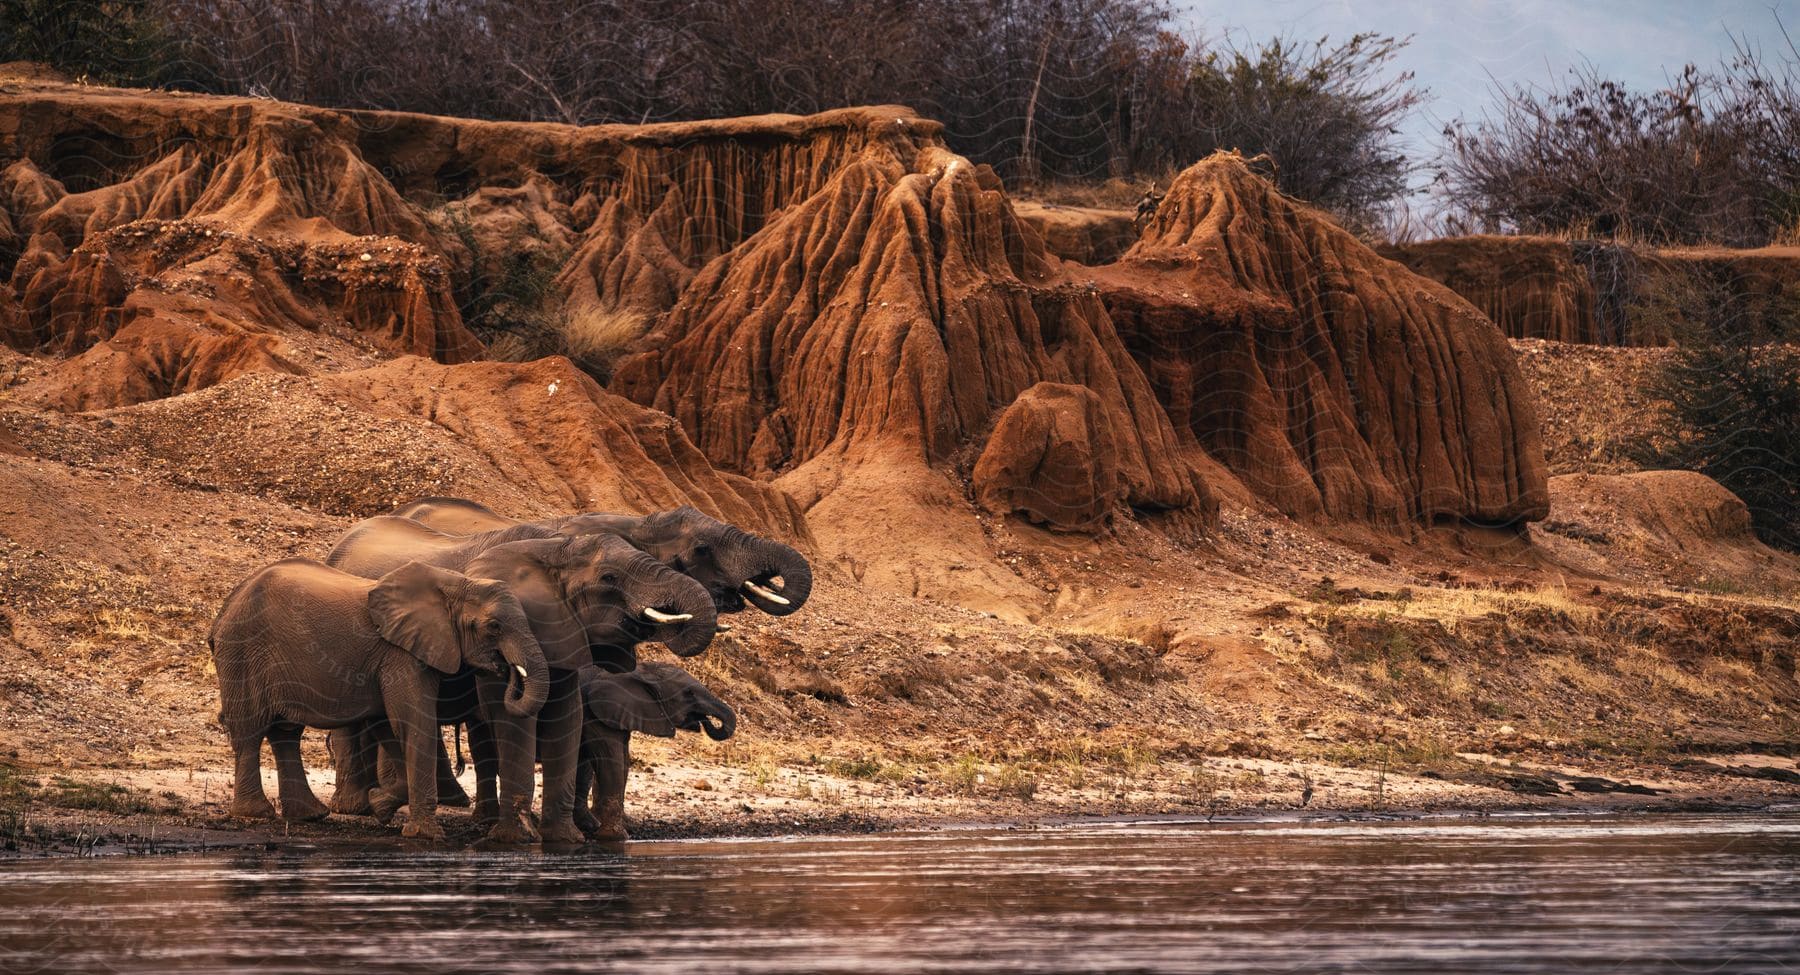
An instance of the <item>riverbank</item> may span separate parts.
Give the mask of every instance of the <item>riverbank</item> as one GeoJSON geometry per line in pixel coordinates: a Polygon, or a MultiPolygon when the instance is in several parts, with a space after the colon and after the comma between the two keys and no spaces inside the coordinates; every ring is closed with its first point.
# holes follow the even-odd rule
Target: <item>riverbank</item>
{"type": "MultiPolygon", "coordinates": [[[[1800,772],[1791,756],[1757,753],[1674,758],[1660,765],[1607,763],[1603,766],[1468,754],[1427,762],[1401,756],[1369,768],[1250,759],[1201,760],[1178,767],[1096,766],[1080,788],[1065,780],[1036,783],[1028,796],[984,768],[953,789],[819,765],[779,768],[694,762],[677,744],[655,742],[640,748],[629,804],[633,840],[746,838],[791,835],[842,835],[977,827],[1024,828],[1112,820],[1294,821],[1520,814],[1669,813],[1760,810],[1800,806],[1800,772]]],[[[269,849],[342,844],[391,849],[482,849],[481,833],[464,808],[439,811],[450,838],[439,848],[401,840],[396,825],[382,827],[367,817],[336,816],[315,823],[243,822],[225,817],[222,800],[230,786],[225,771],[142,770],[99,778],[37,777],[15,771],[6,776],[14,805],[6,811],[0,857],[163,854],[224,849],[269,849]]],[[[315,791],[330,795],[323,776],[315,775],[315,791]]]]}

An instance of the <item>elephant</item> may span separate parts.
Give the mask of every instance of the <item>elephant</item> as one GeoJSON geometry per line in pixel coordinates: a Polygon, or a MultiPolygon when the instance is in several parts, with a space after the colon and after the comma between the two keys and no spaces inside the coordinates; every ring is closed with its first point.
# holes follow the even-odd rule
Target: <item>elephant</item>
{"type": "MultiPolygon", "coordinates": [[[[665,564],[698,580],[713,598],[718,614],[741,612],[748,604],[777,617],[796,612],[809,600],[813,574],[805,557],[790,546],[743,531],[688,506],[642,517],[591,512],[530,523],[569,535],[603,532],[620,536],[665,564]]],[[[390,515],[420,522],[444,532],[486,537],[482,533],[505,530],[522,524],[472,500],[448,497],[427,497],[399,506],[390,515]]],[[[605,833],[623,835],[622,802],[624,775],[618,772],[616,786],[608,785],[614,774],[604,770],[605,763],[625,760],[605,757],[593,773],[603,788],[595,796],[595,811],[618,809],[601,816],[605,833]]],[[[629,755],[629,731],[623,731],[608,744],[608,754],[629,755]]],[[[613,671],[629,670],[632,660],[595,658],[597,663],[613,671]]],[[[729,625],[721,622],[719,631],[729,631],[729,625]]]]}
{"type": "Polygon", "coordinates": [[[243,818],[273,818],[276,814],[261,785],[260,749],[266,738],[276,758],[282,817],[291,820],[321,819],[328,811],[307,786],[298,748],[303,727],[337,728],[377,720],[400,737],[395,765],[405,773],[394,789],[377,789],[372,797],[379,821],[386,823],[403,802],[411,805],[402,835],[440,841],[444,834],[436,820],[435,757],[440,738],[434,712],[441,677],[468,668],[487,676],[501,689],[498,710],[519,723],[534,719],[548,698],[549,665],[521,603],[504,584],[409,560],[371,581],[307,559],[287,559],[256,572],[229,593],[207,637],[219,683],[221,721],[235,754],[235,780],[231,814],[243,818]]]}
{"type": "MultiPolygon", "coordinates": [[[[707,588],[720,614],[739,612],[748,604],[771,615],[782,616],[798,611],[811,595],[812,573],[807,558],[790,546],[746,532],[688,506],[644,516],[622,515],[593,512],[543,520],[531,523],[569,535],[603,532],[620,536],[669,566],[692,577],[707,588]]],[[[473,501],[433,496],[395,508],[391,515],[410,519],[451,534],[472,534],[503,529],[521,524],[473,501]]]]}
{"type": "MultiPolygon", "coordinates": [[[[628,673],[612,673],[597,667],[583,667],[578,676],[583,702],[582,762],[577,773],[575,824],[587,838],[608,841],[628,839],[623,820],[624,798],[629,770],[629,734],[637,732],[672,738],[678,730],[702,731],[715,741],[727,740],[735,733],[736,713],[681,667],[653,660],[628,673]],[[591,809],[580,801],[592,793],[591,809]]],[[[490,731],[484,726],[471,677],[445,678],[438,715],[441,725],[467,724],[479,795],[492,795],[499,763],[490,731]]]]}
{"type": "MultiPolygon", "coordinates": [[[[392,561],[385,553],[406,550],[414,559],[429,561],[446,568],[461,569],[476,555],[494,546],[525,539],[561,537],[557,532],[531,525],[517,525],[471,537],[421,532],[416,522],[399,519],[371,518],[356,525],[333,550],[342,549],[354,534],[361,540],[352,548],[359,553],[376,553],[358,556],[361,564],[340,564],[327,557],[327,562],[358,575],[372,576],[392,561]],[[455,556],[445,557],[452,550],[458,550],[455,556]]],[[[332,812],[348,814],[372,813],[367,791],[376,784],[377,748],[375,729],[336,728],[327,736],[337,780],[329,806],[332,812]]],[[[451,769],[448,753],[439,745],[437,767],[439,806],[467,807],[471,802],[451,769]]]]}
{"type": "Polygon", "coordinates": [[[677,730],[702,731],[715,742],[728,739],[735,733],[736,715],[733,709],[680,667],[660,662],[644,662],[633,673],[613,674],[596,668],[581,675],[588,718],[584,726],[583,762],[577,778],[577,798],[592,794],[591,812],[578,810],[577,822],[592,839],[621,842],[628,838],[624,817],[624,800],[629,772],[629,740],[632,732],[672,738],[677,730]]]}
{"type": "Polygon", "coordinates": [[[493,731],[498,767],[498,796],[477,795],[477,817],[494,822],[488,837],[498,843],[524,843],[536,838],[524,815],[532,801],[534,759],[541,755],[545,771],[541,837],[547,843],[576,843],[582,838],[573,818],[582,719],[577,673],[599,658],[625,670],[635,665],[634,647],[642,641],[660,641],[679,657],[703,653],[715,633],[716,610],[703,587],[614,536],[601,534],[524,539],[491,545],[479,537],[459,546],[444,546],[441,533],[403,518],[372,518],[352,528],[334,548],[327,561],[357,575],[376,576],[419,551],[422,561],[506,584],[517,597],[549,665],[549,692],[535,721],[510,716],[502,707],[504,685],[489,675],[474,675],[484,727],[493,731]]]}

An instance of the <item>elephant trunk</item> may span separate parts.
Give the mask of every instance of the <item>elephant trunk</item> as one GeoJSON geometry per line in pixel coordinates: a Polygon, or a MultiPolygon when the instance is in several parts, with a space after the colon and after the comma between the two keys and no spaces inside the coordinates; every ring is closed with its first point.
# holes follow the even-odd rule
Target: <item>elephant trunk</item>
{"type": "Polygon", "coordinates": [[[704,701],[701,710],[700,724],[707,736],[714,741],[723,741],[731,738],[735,731],[736,719],[735,710],[715,697],[704,701]]]}
{"type": "Polygon", "coordinates": [[[689,578],[669,570],[664,570],[669,582],[652,597],[656,601],[646,603],[646,608],[670,615],[679,615],[689,617],[678,623],[662,623],[657,625],[655,638],[661,640],[678,657],[691,657],[700,654],[709,646],[717,629],[717,611],[712,599],[703,587],[689,578]]]}
{"type": "Polygon", "coordinates": [[[524,636],[509,636],[500,642],[501,651],[507,662],[507,689],[503,705],[510,716],[524,718],[535,716],[542,708],[547,698],[549,680],[547,662],[541,649],[526,629],[524,636]]]}
{"type": "Polygon", "coordinates": [[[756,538],[741,549],[742,554],[733,568],[735,577],[743,580],[739,590],[745,600],[769,615],[783,616],[799,611],[809,597],[813,582],[810,564],[800,552],[790,546],[768,539],[756,538]]]}

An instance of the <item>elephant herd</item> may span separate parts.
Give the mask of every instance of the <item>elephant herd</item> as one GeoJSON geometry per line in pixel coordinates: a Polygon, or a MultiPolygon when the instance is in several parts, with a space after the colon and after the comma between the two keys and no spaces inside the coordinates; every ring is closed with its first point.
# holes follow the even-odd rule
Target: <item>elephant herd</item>
{"type": "Polygon", "coordinates": [[[660,641],[679,657],[699,655],[727,625],[720,617],[752,607],[775,616],[796,612],[811,594],[812,570],[800,552],[685,507],[645,516],[590,513],[521,524],[472,501],[432,497],[353,525],[322,562],[295,557],[254,572],[228,595],[208,637],[221,691],[220,719],[235,755],[233,817],[274,818],[261,778],[261,743],[267,739],[276,762],[281,818],[304,821],[338,813],[371,813],[384,825],[405,804],[404,836],[442,840],[437,805],[470,803],[452,772],[440,728],[466,725],[476,773],[475,816],[496,844],[625,839],[624,796],[632,731],[665,736],[692,729],[722,741],[736,730],[734,710],[673,664],[637,661],[638,643],[660,641]],[[305,727],[328,729],[338,784],[329,807],[315,798],[307,782],[298,746],[305,727]],[[544,793],[535,825],[531,813],[539,763],[544,793]]]}

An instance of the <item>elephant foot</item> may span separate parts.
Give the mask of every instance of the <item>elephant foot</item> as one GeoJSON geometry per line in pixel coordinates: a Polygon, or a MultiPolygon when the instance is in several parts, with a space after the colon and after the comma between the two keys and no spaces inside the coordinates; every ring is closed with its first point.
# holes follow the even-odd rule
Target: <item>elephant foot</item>
{"type": "Polygon", "coordinates": [[[311,795],[293,798],[284,798],[281,802],[281,818],[290,822],[318,821],[327,818],[330,812],[327,806],[311,795]]]}
{"type": "Polygon", "coordinates": [[[274,805],[264,796],[258,796],[253,799],[234,799],[229,808],[229,814],[232,818],[243,819],[278,819],[274,805]]]}
{"type": "Polygon", "coordinates": [[[622,842],[630,838],[625,822],[624,805],[622,800],[604,802],[597,812],[595,833],[594,837],[597,841],[622,842]]]}
{"type": "Polygon", "coordinates": [[[573,817],[575,825],[580,832],[589,839],[596,839],[601,827],[600,821],[586,807],[579,805],[574,810],[573,817]]]}
{"type": "Polygon", "coordinates": [[[520,816],[502,818],[491,827],[486,837],[491,843],[510,846],[529,845],[538,842],[540,838],[537,832],[520,816]]]}
{"type": "Polygon", "coordinates": [[[340,789],[334,793],[329,804],[330,812],[348,815],[371,815],[372,807],[369,798],[369,789],[354,789],[348,790],[340,789]]]}
{"type": "Polygon", "coordinates": [[[398,810],[404,803],[404,799],[396,795],[385,788],[376,788],[369,791],[369,800],[372,814],[379,824],[386,825],[391,822],[398,810]]]}
{"type": "Polygon", "coordinates": [[[544,824],[541,833],[543,843],[553,845],[580,845],[588,840],[576,826],[572,818],[564,817],[544,824]]]}
{"type": "Polygon", "coordinates": [[[471,819],[478,825],[491,826],[499,820],[499,805],[497,801],[492,799],[479,799],[475,803],[471,819]]]}
{"type": "Polygon", "coordinates": [[[443,842],[446,838],[445,832],[441,825],[434,819],[422,820],[415,820],[410,817],[402,829],[401,834],[403,838],[424,840],[434,842],[443,842]]]}

